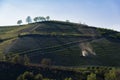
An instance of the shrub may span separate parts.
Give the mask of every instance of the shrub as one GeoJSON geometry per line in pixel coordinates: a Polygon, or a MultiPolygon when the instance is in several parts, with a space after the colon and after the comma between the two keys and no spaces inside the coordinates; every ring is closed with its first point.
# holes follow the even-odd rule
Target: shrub
{"type": "Polygon", "coordinates": [[[96,78],[96,74],[92,73],[91,74],[87,76],[87,80],[98,80],[96,78]]]}
{"type": "Polygon", "coordinates": [[[43,76],[41,74],[37,74],[35,77],[35,80],[43,80],[43,76]]]}
{"type": "Polygon", "coordinates": [[[44,58],[43,60],[42,58],[41,64],[44,65],[51,65],[51,60],[49,59],[44,58]]]}
{"type": "Polygon", "coordinates": [[[116,74],[114,69],[112,70],[111,70],[107,73],[105,73],[104,78],[105,76],[105,80],[117,80],[116,74]]]}

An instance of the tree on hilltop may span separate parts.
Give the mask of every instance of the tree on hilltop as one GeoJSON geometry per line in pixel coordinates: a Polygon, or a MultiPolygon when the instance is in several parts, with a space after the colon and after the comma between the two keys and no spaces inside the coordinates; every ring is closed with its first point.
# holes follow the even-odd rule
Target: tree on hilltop
{"type": "Polygon", "coordinates": [[[39,22],[39,17],[35,17],[33,20],[36,22],[39,22]]]}
{"type": "Polygon", "coordinates": [[[18,20],[17,23],[19,25],[23,24],[22,23],[22,20],[18,20]]]}
{"type": "Polygon", "coordinates": [[[32,20],[30,16],[29,15],[26,19],[26,21],[28,24],[32,22],[32,20]]]}
{"type": "Polygon", "coordinates": [[[46,16],[46,20],[49,21],[50,20],[50,16],[46,16]]]}

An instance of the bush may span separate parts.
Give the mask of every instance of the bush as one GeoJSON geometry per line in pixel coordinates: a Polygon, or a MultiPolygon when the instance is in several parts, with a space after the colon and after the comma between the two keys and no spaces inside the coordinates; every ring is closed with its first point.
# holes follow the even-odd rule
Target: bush
{"type": "Polygon", "coordinates": [[[113,70],[111,70],[107,73],[105,73],[104,77],[105,75],[105,80],[117,80],[116,74],[114,68],[113,70]]]}
{"type": "Polygon", "coordinates": [[[27,65],[30,63],[30,60],[27,55],[24,55],[24,64],[27,65]]]}
{"type": "Polygon", "coordinates": [[[51,65],[51,60],[49,59],[43,58],[45,59],[42,59],[41,64],[43,65],[47,65],[45,66],[51,65]]]}
{"type": "Polygon", "coordinates": [[[66,78],[63,80],[72,80],[72,78],[66,78]]]}
{"type": "Polygon", "coordinates": [[[22,60],[20,56],[17,54],[12,58],[11,62],[15,63],[22,64],[22,60]]]}
{"type": "Polygon", "coordinates": [[[41,74],[37,74],[35,77],[32,72],[29,72],[27,71],[25,72],[19,76],[18,76],[17,80],[43,80],[43,76],[41,74]]]}
{"type": "Polygon", "coordinates": [[[92,73],[91,74],[87,76],[87,80],[98,80],[96,78],[96,74],[92,73]]]}
{"type": "Polygon", "coordinates": [[[41,74],[37,74],[35,77],[35,80],[43,80],[43,76],[41,74]]]}

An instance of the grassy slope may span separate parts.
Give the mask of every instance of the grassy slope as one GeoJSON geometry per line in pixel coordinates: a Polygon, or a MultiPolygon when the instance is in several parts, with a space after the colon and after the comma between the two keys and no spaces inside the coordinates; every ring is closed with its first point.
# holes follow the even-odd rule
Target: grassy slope
{"type": "MultiPolygon", "coordinates": [[[[41,62],[39,61],[43,58],[48,58],[52,59],[53,63],[59,65],[68,65],[72,66],[83,65],[103,65],[116,66],[120,66],[119,60],[120,52],[119,54],[120,50],[119,51],[120,44],[119,42],[111,41],[106,38],[106,36],[101,36],[103,37],[100,41],[98,40],[90,42],[94,49],[97,54],[97,56],[96,57],[88,58],[81,57],[81,50],[79,44],[70,44],[69,43],[77,41],[88,39],[90,39],[87,37],[93,37],[91,38],[95,39],[95,36],[100,36],[104,33],[100,30],[92,27],[89,27],[85,25],[81,25],[72,23],[56,22],[43,22],[41,23],[33,24],[22,26],[9,27],[5,28],[0,28],[2,31],[0,34],[0,38],[4,39],[12,37],[13,38],[0,43],[0,48],[3,53],[4,51],[9,44],[11,45],[11,42],[15,44],[16,45],[12,45],[12,48],[9,50],[15,53],[19,53],[27,51],[27,55],[28,53],[33,62],[41,62]],[[40,37],[30,36],[23,36],[27,34],[38,34],[45,35],[40,37]],[[50,49],[43,49],[41,52],[41,48],[48,48],[50,47],[54,47],[50,49]],[[22,35],[22,37],[19,37],[18,39],[18,34],[22,35]],[[46,35],[50,35],[49,37],[43,37],[46,35]],[[60,35],[64,36],[62,37],[58,37],[60,35]],[[57,39],[56,37],[52,37],[55,36],[57,36],[57,39]],[[65,45],[63,44],[67,44],[67,47],[66,45],[65,45]],[[51,37],[51,34],[53,36],[51,37]],[[68,44],[70,45],[68,47],[68,44]],[[40,50],[35,50],[38,49],[40,50]],[[101,32],[103,33],[100,33],[101,32]],[[71,37],[68,37],[69,36],[71,37]],[[78,38],[79,37],[81,38],[78,38]],[[35,46],[32,46],[33,45],[35,46]],[[59,47],[56,47],[57,46],[59,47]]],[[[106,30],[105,30],[105,31],[109,32],[106,30]]]]}

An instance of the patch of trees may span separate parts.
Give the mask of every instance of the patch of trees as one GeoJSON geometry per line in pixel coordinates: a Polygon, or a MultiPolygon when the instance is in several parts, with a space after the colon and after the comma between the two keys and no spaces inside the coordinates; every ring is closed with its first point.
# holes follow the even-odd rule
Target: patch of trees
{"type": "Polygon", "coordinates": [[[33,20],[36,22],[47,21],[51,20],[50,19],[50,17],[49,16],[45,17],[41,16],[37,16],[39,17],[35,17],[33,20]]]}
{"type": "MultiPolygon", "coordinates": [[[[113,68],[112,70],[109,70],[100,75],[101,74],[99,74],[95,72],[88,73],[83,71],[81,74],[77,73],[78,74],[75,73],[71,75],[67,74],[65,70],[65,73],[64,70],[61,74],[61,72],[57,72],[56,70],[56,75],[59,74],[61,75],[61,77],[59,76],[58,78],[54,78],[55,76],[51,78],[45,77],[46,76],[42,77],[44,76],[40,73],[36,74],[34,74],[31,72],[25,71],[27,72],[25,72],[19,76],[18,76],[17,80],[47,80],[45,79],[50,80],[52,79],[53,80],[61,79],[59,80],[117,80],[116,72],[113,68]],[[63,78],[63,75],[68,75],[66,77],[64,76],[63,78]]],[[[48,74],[45,75],[50,75],[50,74],[53,75],[55,74],[51,73],[49,74],[49,71],[48,74]]]]}
{"type": "MultiPolygon", "coordinates": [[[[42,17],[44,16],[38,16],[34,18],[33,17],[33,21],[36,22],[49,21],[50,20],[50,16],[42,17]]],[[[26,21],[28,24],[32,23],[32,20],[31,16],[27,16],[26,21]]],[[[18,20],[17,23],[19,25],[20,25],[24,22],[22,20],[18,20]]]]}
{"type": "Polygon", "coordinates": [[[18,76],[17,80],[43,80],[43,76],[40,74],[36,74],[35,76],[32,72],[26,71],[24,73],[19,76],[18,76]]]}
{"type": "MultiPolygon", "coordinates": [[[[13,55],[7,56],[5,61],[11,63],[13,68],[11,70],[11,67],[8,67],[9,65],[7,67],[3,66],[0,63],[0,71],[2,71],[2,74],[0,72],[0,76],[3,74],[6,75],[6,72],[4,72],[7,68],[7,73],[10,73],[8,74],[11,78],[12,76],[10,75],[11,71],[13,75],[16,75],[16,72],[13,71],[19,70],[20,71],[17,75],[19,74],[19,76],[15,76],[13,77],[18,79],[16,80],[45,80],[47,77],[47,80],[51,80],[49,79],[55,80],[59,80],[57,79],[62,80],[117,80],[117,79],[119,80],[115,69],[110,67],[98,67],[100,66],[96,67],[88,67],[83,69],[85,70],[74,68],[57,67],[57,68],[53,66],[52,66],[51,62],[52,63],[51,59],[47,59],[47,58],[42,59],[40,65],[43,65],[41,66],[40,66],[36,64],[35,66],[30,63],[30,60],[27,55],[21,56],[17,54],[16,53],[13,57],[13,55]],[[22,65],[27,68],[18,67],[20,68],[16,67],[18,64],[18,66],[22,65]],[[25,73],[20,73],[23,72],[25,73]],[[14,68],[15,66],[15,70],[14,68]],[[13,65],[14,64],[16,65],[13,65]]],[[[1,79],[1,77],[0,80],[4,80],[5,79],[1,79]]]]}
{"type": "Polygon", "coordinates": [[[1,62],[0,63],[0,80],[17,80],[15,79],[20,80],[120,80],[118,77],[120,75],[116,76],[116,74],[117,74],[115,69],[114,68],[104,67],[92,67],[84,68],[84,70],[82,69],[78,69],[74,68],[72,69],[57,67],[59,68],[53,68],[51,65],[51,67],[49,66],[47,67],[41,66],[42,67],[38,66],[34,66],[30,65],[30,64],[25,66],[23,65],[10,63],[4,62],[5,63],[1,62]],[[12,72],[12,76],[11,74],[12,72]]]}
{"type": "Polygon", "coordinates": [[[14,54],[16,55],[7,55],[5,60],[6,62],[10,62],[16,64],[28,65],[30,62],[30,60],[28,56],[27,55],[21,56],[18,54],[14,54]]]}

